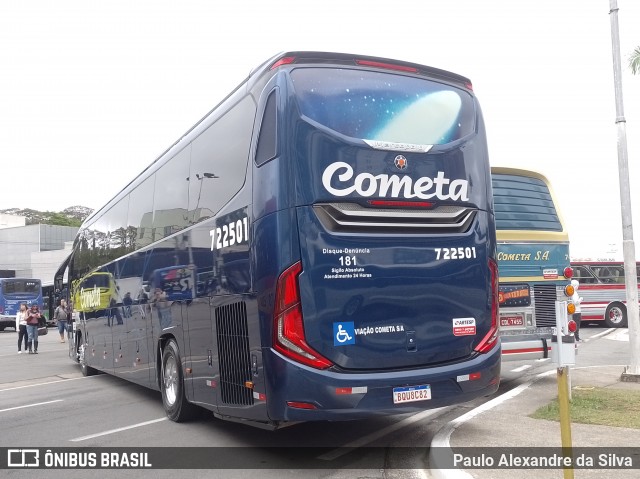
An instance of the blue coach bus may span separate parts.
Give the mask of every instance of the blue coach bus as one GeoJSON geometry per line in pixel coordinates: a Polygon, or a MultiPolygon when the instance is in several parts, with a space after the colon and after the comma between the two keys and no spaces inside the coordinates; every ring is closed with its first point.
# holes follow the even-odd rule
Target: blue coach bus
{"type": "Polygon", "coordinates": [[[181,422],[202,407],[219,417],[274,428],[293,421],[358,419],[374,415],[403,413],[449,405],[492,394],[499,386],[501,351],[498,330],[498,275],[490,173],[483,117],[468,78],[422,65],[380,58],[321,52],[291,52],[277,55],[258,67],[227,97],[81,226],[72,253],[56,274],[59,282],[68,267],[71,287],[81,287],[84,278],[109,272],[118,293],[105,317],[122,310],[124,298],[130,298],[121,322],[106,321],[97,314],[82,315],[83,305],[100,300],[84,289],[74,307],[79,312],[71,354],[87,375],[101,370],[160,391],[168,418],[181,422]]]}
{"type": "Polygon", "coordinates": [[[15,318],[21,303],[25,303],[29,306],[36,304],[42,312],[43,308],[43,302],[41,281],[39,279],[23,278],[0,278],[0,331],[4,330],[6,327],[15,328],[15,318]]]}

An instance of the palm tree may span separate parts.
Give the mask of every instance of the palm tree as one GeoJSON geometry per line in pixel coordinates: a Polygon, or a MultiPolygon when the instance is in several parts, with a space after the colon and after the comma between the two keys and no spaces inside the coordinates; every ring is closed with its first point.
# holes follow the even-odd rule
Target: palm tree
{"type": "Polygon", "coordinates": [[[629,58],[629,66],[633,74],[639,74],[640,72],[640,46],[639,46],[635,48],[635,49],[632,53],[629,58]]]}

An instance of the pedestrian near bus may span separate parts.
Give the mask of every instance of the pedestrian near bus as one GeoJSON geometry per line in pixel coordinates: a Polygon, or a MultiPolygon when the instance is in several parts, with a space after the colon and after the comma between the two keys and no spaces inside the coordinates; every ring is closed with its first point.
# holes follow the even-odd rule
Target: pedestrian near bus
{"type": "Polygon", "coordinates": [[[33,304],[28,311],[26,320],[27,324],[28,342],[28,350],[29,354],[38,354],[38,329],[39,323],[41,316],[38,306],[35,304],[33,304]]]}
{"type": "Polygon", "coordinates": [[[68,307],[65,299],[61,299],[60,305],[56,309],[54,313],[54,317],[56,321],[60,337],[60,342],[63,343],[65,342],[65,335],[67,323],[69,316],[70,311],[68,307]]]}
{"type": "Polygon", "coordinates": [[[574,292],[571,299],[575,306],[575,311],[572,317],[576,324],[576,328],[575,337],[576,341],[581,342],[580,336],[581,314],[581,303],[583,298],[579,296],[578,291],[580,285],[578,281],[574,279],[570,282],[574,288],[574,292]]]}
{"type": "Polygon", "coordinates": [[[27,342],[28,338],[27,327],[27,307],[26,303],[21,303],[20,308],[16,315],[16,330],[19,334],[18,339],[18,354],[22,354],[22,343],[24,340],[24,348],[27,352],[27,342]]]}

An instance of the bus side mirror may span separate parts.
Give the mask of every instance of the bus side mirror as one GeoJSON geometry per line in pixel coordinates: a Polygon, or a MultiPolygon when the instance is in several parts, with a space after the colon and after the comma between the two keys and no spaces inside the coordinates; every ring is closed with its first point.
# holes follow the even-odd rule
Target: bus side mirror
{"type": "Polygon", "coordinates": [[[63,285],[63,280],[62,278],[56,277],[54,280],[54,290],[58,292],[62,291],[63,285]]]}

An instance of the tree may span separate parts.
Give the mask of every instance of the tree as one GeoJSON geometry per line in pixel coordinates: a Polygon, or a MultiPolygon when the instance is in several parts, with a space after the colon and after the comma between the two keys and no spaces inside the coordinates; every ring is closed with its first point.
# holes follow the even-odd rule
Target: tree
{"type": "Polygon", "coordinates": [[[633,74],[639,74],[640,72],[640,46],[639,46],[635,48],[635,49],[632,53],[629,58],[629,66],[633,74]]]}
{"type": "Polygon", "coordinates": [[[42,223],[54,225],[79,227],[81,225],[82,221],[78,219],[69,217],[61,213],[53,212],[55,213],[50,214],[49,218],[43,219],[42,223]]]}

